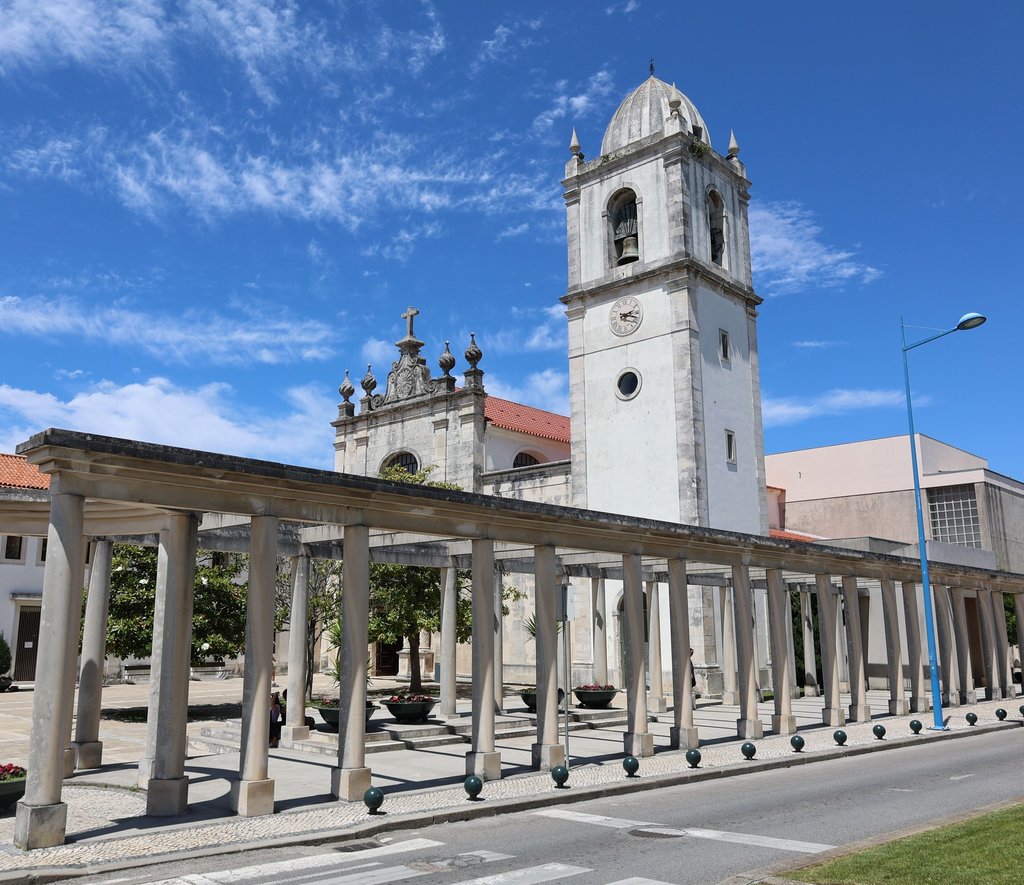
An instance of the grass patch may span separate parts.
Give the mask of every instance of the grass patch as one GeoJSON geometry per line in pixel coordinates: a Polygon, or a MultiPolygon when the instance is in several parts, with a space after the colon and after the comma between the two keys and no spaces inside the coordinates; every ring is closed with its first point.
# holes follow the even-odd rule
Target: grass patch
{"type": "MultiPolygon", "coordinates": [[[[218,721],[241,717],[242,706],[240,702],[233,703],[194,705],[189,707],[187,721],[191,722],[202,721],[218,721]]],[[[101,719],[132,723],[142,723],[148,721],[148,708],[144,706],[118,708],[101,708],[101,719]]]]}
{"type": "Polygon", "coordinates": [[[984,815],[973,819],[894,841],[888,844],[813,866],[784,873],[788,879],[822,885],[871,885],[875,883],[917,885],[928,883],[985,883],[991,885],[1021,882],[1024,868],[1024,804],[984,815]]]}

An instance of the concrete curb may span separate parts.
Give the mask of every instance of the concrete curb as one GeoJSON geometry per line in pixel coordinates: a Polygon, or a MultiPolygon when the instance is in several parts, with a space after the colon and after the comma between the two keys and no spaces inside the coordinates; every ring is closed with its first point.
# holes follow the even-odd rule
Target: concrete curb
{"type": "MultiPolygon", "coordinates": [[[[189,850],[189,858],[240,854],[251,850],[300,845],[322,845],[364,841],[382,833],[495,816],[691,783],[765,772],[888,750],[900,749],[927,741],[950,740],[1022,728],[1020,721],[1004,721],[951,731],[918,736],[911,735],[845,747],[837,747],[773,758],[648,776],[642,776],[608,783],[552,791],[530,796],[487,801],[485,788],[481,801],[466,801],[466,805],[429,812],[412,812],[391,817],[385,813],[360,824],[342,829],[313,831],[291,835],[189,850]]],[[[179,858],[179,853],[171,852],[137,859],[79,866],[44,867],[0,873],[0,883],[44,883],[157,865],[179,858]]],[[[726,880],[730,884],[789,880],[764,878],[799,867],[792,861],[770,868],[726,880]]],[[[806,866],[832,856],[848,853],[864,843],[854,843],[814,856],[798,866],[806,866]]],[[[865,842],[877,844],[944,824],[928,824],[906,833],[886,834],[865,842]]],[[[196,825],[187,822],[160,829],[167,830],[196,825]]],[[[322,806],[305,806],[302,812],[333,804],[322,806]]],[[[960,815],[965,820],[975,814],[960,815]]],[[[533,773],[521,777],[537,777],[533,773]]]]}

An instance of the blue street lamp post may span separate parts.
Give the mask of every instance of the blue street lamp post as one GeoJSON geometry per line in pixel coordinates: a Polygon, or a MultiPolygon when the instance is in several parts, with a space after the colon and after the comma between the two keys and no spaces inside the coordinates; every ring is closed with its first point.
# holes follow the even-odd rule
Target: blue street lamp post
{"type": "Polygon", "coordinates": [[[986,322],[986,317],[977,313],[968,313],[963,316],[955,327],[908,345],[906,341],[905,325],[901,319],[902,350],[910,445],[912,462],[919,549],[922,578],[922,593],[925,615],[934,719],[932,730],[945,730],[942,707],[933,615],[932,592],[929,576],[919,473],[911,395],[908,356],[908,351],[936,340],[954,332],[976,328],[986,322]]]}

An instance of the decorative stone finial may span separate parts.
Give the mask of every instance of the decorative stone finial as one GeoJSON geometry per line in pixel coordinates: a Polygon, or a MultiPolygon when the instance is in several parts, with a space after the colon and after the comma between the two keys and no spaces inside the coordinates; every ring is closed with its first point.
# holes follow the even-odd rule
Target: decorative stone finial
{"type": "Polygon", "coordinates": [[[730,130],[730,138],[728,150],[728,157],[739,157],[740,149],[733,130],[730,130]]]}
{"type": "Polygon", "coordinates": [[[439,359],[438,363],[446,378],[450,377],[451,369],[455,367],[456,361],[454,355],[450,352],[449,341],[445,340],[445,348],[439,359]]]}
{"type": "Polygon", "coordinates": [[[654,57],[652,56],[649,61],[649,66],[650,76],[653,77],[655,72],[654,57]]]}
{"type": "Polygon", "coordinates": [[[571,139],[569,147],[570,153],[571,155],[576,156],[580,155],[580,145],[575,128],[573,126],[571,139]]]}
{"type": "Polygon", "coordinates": [[[343,399],[346,404],[349,404],[350,398],[355,394],[355,389],[350,379],[349,370],[346,368],[344,379],[338,390],[343,399]]]}
{"type": "Polygon", "coordinates": [[[368,364],[366,373],[361,381],[361,386],[367,397],[371,396],[373,391],[377,387],[377,382],[372,372],[372,364],[368,364]]]}
{"type": "Polygon", "coordinates": [[[475,333],[471,333],[471,341],[464,354],[466,360],[470,365],[473,370],[477,369],[477,363],[481,360],[483,355],[481,350],[475,341],[475,333]]]}
{"type": "Polygon", "coordinates": [[[670,109],[670,117],[676,117],[680,116],[680,109],[682,102],[682,95],[676,87],[673,81],[671,95],[668,102],[670,109]]]}

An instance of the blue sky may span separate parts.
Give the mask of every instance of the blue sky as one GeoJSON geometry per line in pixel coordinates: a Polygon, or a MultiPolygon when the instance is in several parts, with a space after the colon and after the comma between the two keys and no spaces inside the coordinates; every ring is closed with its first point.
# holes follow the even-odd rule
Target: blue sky
{"type": "Polygon", "coordinates": [[[595,157],[605,126],[621,99],[646,77],[648,58],[699,107],[720,153],[734,128],[753,184],[750,214],[754,254],[766,444],[768,452],[905,433],[898,322],[947,329],[970,309],[989,315],[988,325],[914,351],[912,363],[918,430],[987,457],[996,471],[1024,478],[1020,384],[1014,367],[1024,315],[1020,285],[1022,64],[1016,42],[1024,27],[1024,6],[1017,2],[697,3],[610,0],[602,4],[225,0],[0,0],[0,451],[51,425],[317,466],[329,466],[338,386],[347,368],[356,383],[370,361],[383,382],[410,303],[421,311],[416,329],[432,367],[448,338],[461,370],[470,331],[476,332],[490,392],[560,412],[567,408],[566,336],[558,298],[566,289],[564,211],[559,184],[574,124],[585,152],[595,157]]]}

